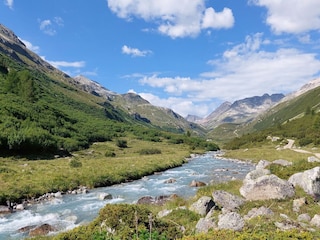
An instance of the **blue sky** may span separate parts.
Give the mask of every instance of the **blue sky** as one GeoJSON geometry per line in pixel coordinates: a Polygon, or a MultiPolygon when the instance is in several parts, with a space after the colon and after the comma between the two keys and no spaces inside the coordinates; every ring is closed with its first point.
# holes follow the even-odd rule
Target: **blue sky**
{"type": "Polygon", "coordinates": [[[320,0],[225,0],[221,1],[205,0],[70,0],[2,0],[0,7],[0,22],[15,32],[27,47],[58,68],[71,76],[83,75],[118,93],[135,92],[155,105],[170,108],[183,116],[190,114],[206,117],[224,101],[233,101],[247,97],[276,93],[289,93],[298,89],[306,83],[318,77],[320,73],[320,0]]]}

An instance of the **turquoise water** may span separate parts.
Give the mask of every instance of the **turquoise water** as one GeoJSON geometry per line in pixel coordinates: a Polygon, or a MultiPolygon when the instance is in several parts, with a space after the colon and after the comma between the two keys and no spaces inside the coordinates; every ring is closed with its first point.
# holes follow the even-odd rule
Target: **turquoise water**
{"type": "Polygon", "coordinates": [[[68,230],[91,221],[97,216],[100,209],[108,203],[134,203],[140,198],[144,196],[150,196],[154,197],[162,195],[167,195],[176,194],[185,198],[193,197],[198,189],[189,187],[191,180],[201,181],[206,183],[227,181],[233,179],[243,179],[246,174],[253,169],[253,164],[218,158],[215,152],[211,152],[206,154],[192,158],[189,162],[180,167],[174,168],[155,175],[148,176],[132,182],[101,188],[93,189],[87,194],[69,195],[65,195],[61,198],[57,198],[52,201],[45,202],[28,207],[26,210],[14,213],[6,216],[0,217],[0,239],[22,239],[28,237],[17,231],[21,228],[28,226],[39,225],[47,223],[53,226],[60,231],[68,230]],[[99,193],[111,193],[114,199],[108,200],[99,200],[99,193]],[[171,178],[176,179],[175,183],[164,183],[171,178]]]}

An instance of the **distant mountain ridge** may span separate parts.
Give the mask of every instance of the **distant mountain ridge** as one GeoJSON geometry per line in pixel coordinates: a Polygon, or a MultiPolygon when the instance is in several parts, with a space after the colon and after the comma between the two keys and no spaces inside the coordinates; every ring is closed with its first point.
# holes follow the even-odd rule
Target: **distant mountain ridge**
{"type": "MultiPolygon", "coordinates": [[[[274,94],[270,95],[265,93],[263,96],[256,96],[235,101],[234,103],[226,102],[220,105],[220,106],[204,119],[195,119],[194,122],[201,125],[207,129],[212,129],[222,124],[227,123],[231,123],[240,124],[249,122],[260,114],[268,109],[273,106],[281,100],[285,96],[282,94],[274,94]]],[[[193,119],[189,118],[187,119],[190,121],[193,119]]]]}

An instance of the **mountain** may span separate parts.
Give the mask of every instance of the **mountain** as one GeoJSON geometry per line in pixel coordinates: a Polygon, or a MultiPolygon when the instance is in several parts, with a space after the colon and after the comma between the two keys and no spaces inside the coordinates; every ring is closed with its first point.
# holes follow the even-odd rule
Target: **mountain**
{"type": "Polygon", "coordinates": [[[226,102],[222,104],[214,111],[210,115],[205,118],[200,120],[196,120],[195,122],[210,130],[215,128],[222,124],[229,123],[236,124],[240,124],[247,123],[251,121],[260,114],[268,109],[280,101],[284,96],[283,94],[273,94],[271,95],[265,94],[262,96],[256,96],[235,101],[234,103],[226,102]]]}

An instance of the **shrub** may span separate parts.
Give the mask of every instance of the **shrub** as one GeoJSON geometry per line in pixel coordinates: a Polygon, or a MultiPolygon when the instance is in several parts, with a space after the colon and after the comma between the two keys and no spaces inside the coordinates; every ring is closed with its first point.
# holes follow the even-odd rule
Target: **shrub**
{"type": "Polygon", "coordinates": [[[116,145],[120,148],[127,148],[128,146],[127,145],[127,141],[122,139],[118,139],[116,143],[116,145]]]}
{"type": "Polygon", "coordinates": [[[78,160],[74,159],[72,159],[69,164],[71,166],[69,167],[76,168],[82,167],[82,163],[78,160]]]}
{"type": "Polygon", "coordinates": [[[107,150],[105,153],[105,157],[115,157],[116,155],[113,151],[107,150]]]}
{"type": "Polygon", "coordinates": [[[159,149],[151,148],[149,149],[142,149],[139,151],[140,155],[148,155],[157,154],[161,154],[161,150],[159,149]]]}

